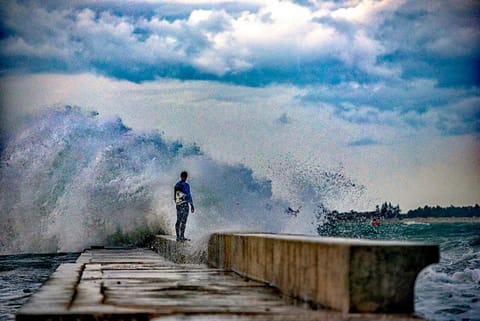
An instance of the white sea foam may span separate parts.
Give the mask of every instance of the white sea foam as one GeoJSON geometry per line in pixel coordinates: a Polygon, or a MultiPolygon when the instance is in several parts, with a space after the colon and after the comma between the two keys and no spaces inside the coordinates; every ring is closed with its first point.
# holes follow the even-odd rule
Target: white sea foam
{"type": "Polygon", "coordinates": [[[403,222],[403,224],[408,225],[430,225],[429,223],[425,222],[409,221],[405,222],[403,222]]]}

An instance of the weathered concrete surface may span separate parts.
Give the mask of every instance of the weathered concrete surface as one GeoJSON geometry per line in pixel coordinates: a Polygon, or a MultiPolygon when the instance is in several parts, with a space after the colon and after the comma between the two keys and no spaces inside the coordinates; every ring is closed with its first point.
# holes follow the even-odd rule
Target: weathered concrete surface
{"type": "Polygon", "coordinates": [[[157,235],[152,245],[156,252],[159,253],[166,259],[176,263],[187,263],[190,259],[189,253],[191,252],[189,248],[189,244],[186,242],[177,242],[175,236],[169,235],[157,235]]]}
{"type": "Polygon", "coordinates": [[[166,259],[171,261],[175,263],[183,264],[187,263],[192,264],[207,264],[207,254],[205,250],[201,245],[191,241],[177,242],[175,236],[169,235],[157,235],[155,239],[151,245],[153,250],[159,254],[166,259]]]}
{"type": "Polygon", "coordinates": [[[154,320],[158,321],[189,320],[235,320],[239,321],[254,320],[329,320],[333,321],[360,320],[419,320],[409,316],[401,315],[343,314],[339,312],[325,310],[315,311],[306,306],[290,301],[277,290],[260,282],[246,280],[235,273],[196,264],[176,264],[166,260],[152,251],[144,249],[98,249],[84,252],[74,264],[62,264],[47,282],[20,310],[17,315],[17,321],[32,320],[38,321],[47,320],[55,321],[86,320],[154,320]]]}
{"type": "Polygon", "coordinates": [[[234,271],[249,278],[267,283],[279,289],[285,294],[320,306],[334,309],[347,313],[359,312],[380,313],[412,313],[414,309],[414,285],[418,273],[429,264],[439,262],[439,249],[437,245],[409,242],[376,241],[269,234],[216,233],[210,237],[208,252],[208,261],[211,266],[234,271]]]}

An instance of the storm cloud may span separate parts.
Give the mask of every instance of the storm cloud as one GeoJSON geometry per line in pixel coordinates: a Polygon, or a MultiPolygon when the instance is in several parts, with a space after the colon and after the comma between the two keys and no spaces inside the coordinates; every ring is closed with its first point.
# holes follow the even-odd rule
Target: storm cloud
{"type": "Polygon", "coordinates": [[[357,1],[323,2],[304,4],[287,1],[261,1],[204,3],[200,2],[138,1],[109,2],[72,1],[67,4],[61,1],[10,1],[1,5],[1,48],[2,68],[7,70],[21,66],[27,70],[40,71],[53,70],[70,72],[93,71],[104,75],[138,82],[163,77],[186,79],[208,79],[253,85],[267,84],[272,82],[305,83],[337,83],[347,81],[368,82],[408,78],[425,78],[434,79],[441,83],[455,83],[461,85],[479,85],[476,71],[465,70],[465,64],[478,63],[479,43],[478,15],[479,7],[475,2],[426,1],[418,3],[414,1],[357,1]]]}

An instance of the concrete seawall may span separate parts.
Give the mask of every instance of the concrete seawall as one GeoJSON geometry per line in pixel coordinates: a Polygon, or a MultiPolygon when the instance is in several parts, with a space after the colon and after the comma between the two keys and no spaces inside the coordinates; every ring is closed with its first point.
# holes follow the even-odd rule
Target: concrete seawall
{"type": "Polygon", "coordinates": [[[222,320],[248,321],[258,320],[284,321],[289,320],[371,321],[378,320],[401,321],[419,321],[413,314],[413,285],[418,272],[427,265],[438,261],[438,246],[413,243],[379,242],[285,235],[242,233],[215,233],[209,239],[208,260],[210,265],[171,262],[202,261],[207,258],[199,251],[193,251],[192,242],[180,243],[170,236],[158,236],[154,245],[159,255],[148,249],[96,248],[84,252],[75,263],[63,264],[17,313],[16,321],[77,321],[90,320],[173,321],[222,320]]]}
{"type": "Polygon", "coordinates": [[[182,264],[207,264],[207,256],[205,252],[199,249],[196,251],[193,246],[191,242],[177,242],[175,236],[169,235],[158,235],[155,239],[152,244],[153,249],[160,255],[165,258],[175,263],[182,264]]]}
{"type": "Polygon", "coordinates": [[[267,283],[279,289],[286,294],[322,307],[330,308],[347,313],[361,312],[378,313],[412,313],[414,309],[414,286],[417,275],[425,267],[439,261],[439,249],[437,245],[409,242],[374,241],[348,239],[269,234],[217,233],[211,236],[208,248],[208,261],[211,266],[233,271],[249,278],[267,283]]]}
{"type": "Polygon", "coordinates": [[[173,262],[181,264],[186,262],[190,260],[188,255],[190,251],[187,243],[177,242],[175,236],[165,235],[156,237],[152,245],[155,250],[161,255],[165,258],[173,262]]]}
{"type": "Polygon", "coordinates": [[[209,267],[203,264],[180,264],[174,263],[147,249],[123,249],[119,248],[105,249],[98,247],[83,252],[75,264],[62,264],[44,285],[30,299],[16,314],[16,321],[193,321],[317,321],[321,320],[336,321],[419,321],[411,315],[347,314],[337,311],[320,309],[315,310],[304,304],[299,304],[282,295],[278,290],[263,283],[241,277],[237,273],[209,267]]]}

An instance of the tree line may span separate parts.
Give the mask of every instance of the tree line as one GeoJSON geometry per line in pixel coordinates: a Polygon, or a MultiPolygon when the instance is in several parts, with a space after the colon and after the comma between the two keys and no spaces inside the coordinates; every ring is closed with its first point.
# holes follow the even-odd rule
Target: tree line
{"type": "Polygon", "coordinates": [[[405,215],[401,215],[402,218],[427,217],[480,217],[480,207],[477,203],[475,206],[456,207],[452,205],[448,207],[442,207],[438,206],[432,207],[428,206],[420,207],[416,209],[408,211],[405,215]]]}
{"type": "Polygon", "coordinates": [[[389,202],[384,202],[383,204],[377,205],[375,211],[360,212],[354,211],[340,213],[336,211],[332,211],[332,218],[339,220],[366,220],[376,218],[395,218],[400,219],[415,218],[438,217],[480,217],[480,207],[477,203],[473,206],[456,207],[452,205],[448,207],[430,206],[419,207],[416,209],[410,210],[406,213],[402,213],[399,205],[393,205],[389,202]]]}

